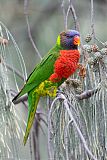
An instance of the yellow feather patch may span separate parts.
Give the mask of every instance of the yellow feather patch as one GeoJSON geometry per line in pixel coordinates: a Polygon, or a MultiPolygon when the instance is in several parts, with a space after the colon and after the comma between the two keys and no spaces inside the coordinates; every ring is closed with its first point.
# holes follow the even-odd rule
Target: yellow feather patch
{"type": "Polygon", "coordinates": [[[57,39],[57,43],[60,47],[60,34],[57,39]]]}
{"type": "Polygon", "coordinates": [[[49,95],[51,97],[55,97],[56,95],[57,89],[57,85],[56,87],[55,83],[50,82],[52,81],[46,80],[40,84],[38,88],[36,88],[34,92],[38,93],[38,95],[43,96],[49,95]]]}

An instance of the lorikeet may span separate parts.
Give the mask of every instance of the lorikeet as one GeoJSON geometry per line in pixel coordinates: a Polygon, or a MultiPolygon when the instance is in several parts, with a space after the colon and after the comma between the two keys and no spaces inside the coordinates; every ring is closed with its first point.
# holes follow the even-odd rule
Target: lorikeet
{"type": "Polygon", "coordinates": [[[41,96],[45,96],[48,95],[52,97],[57,95],[56,94],[57,88],[71,75],[75,72],[78,66],[78,62],[80,57],[80,54],[78,50],[78,46],[80,43],[80,35],[78,31],[72,30],[66,30],[68,31],[61,32],[58,36],[55,46],[45,55],[41,62],[37,65],[36,66],[33,71],[29,76],[26,82],[26,83],[20,92],[14,97],[13,102],[17,100],[18,98],[27,93],[28,93],[28,104],[29,102],[28,111],[28,118],[26,130],[23,142],[24,142],[24,146],[25,145],[29,135],[30,130],[32,126],[36,111],[39,100],[41,96]]]}

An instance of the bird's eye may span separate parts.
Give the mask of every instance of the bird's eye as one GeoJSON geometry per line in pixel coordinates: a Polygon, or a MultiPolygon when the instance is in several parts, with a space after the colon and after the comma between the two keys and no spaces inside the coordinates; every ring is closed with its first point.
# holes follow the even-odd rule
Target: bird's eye
{"type": "Polygon", "coordinates": [[[71,36],[70,35],[66,35],[67,38],[71,38],[71,36]]]}

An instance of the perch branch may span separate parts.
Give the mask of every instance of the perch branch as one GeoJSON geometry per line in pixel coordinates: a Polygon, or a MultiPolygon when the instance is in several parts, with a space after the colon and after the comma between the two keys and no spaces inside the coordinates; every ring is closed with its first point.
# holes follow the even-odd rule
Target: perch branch
{"type": "Polygon", "coordinates": [[[76,95],[76,98],[79,100],[87,99],[94,95],[96,92],[97,94],[98,89],[91,89],[93,90],[89,90],[85,91],[79,95],[76,95]]]}
{"type": "MultiPolygon", "coordinates": [[[[91,89],[93,90],[89,90],[85,91],[79,95],[78,93],[76,96],[76,98],[79,100],[87,99],[94,95],[96,92],[97,94],[98,89],[91,89]]],[[[14,104],[18,104],[22,102],[27,101],[28,98],[26,94],[25,96],[21,97],[21,98],[14,102],[14,104]]],[[[12,96],[16,96],[12,93],[11,92],[12,96]]]]}
{"type": "Polygon", "coordinates": [[[24,0],[24,12],[26,20],[28,32],[28,35],[32,45],[36,52],[39,58],[42,59],[42,58],[36,46],[32,37],[30,26],[29,22],[28,11],[28,0],[24,0]]]}

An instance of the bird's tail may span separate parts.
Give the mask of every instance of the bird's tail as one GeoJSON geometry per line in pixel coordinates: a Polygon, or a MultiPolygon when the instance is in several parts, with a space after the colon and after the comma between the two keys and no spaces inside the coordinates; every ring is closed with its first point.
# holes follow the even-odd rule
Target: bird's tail
{"type": "Polygon", "coordinates": [[[25,94],[29,92],[34,88],[35,88],[34,84],[30,83],[32,84],[28,84],[26,83],[20,91],[13,99],[12,101],[13,103],[19,98],[25,94]]]}
{"type": "Polygon", "coordinates": [[[28,94],[28,98],[29,106],[28,110],[29,110],[28,114],[28,118],[26,130],[23,141],[24,145],[26,144],[30,131],[31,128],[33,123],[36,111],[37,107],[40,97],[36,92],[32,91],[31,90],[28,94]]]}
{"type": "Polygon", "coordinates": [[[19,98],[23,95],[21,90],[12,100],[13,103],[19,98]]]}

